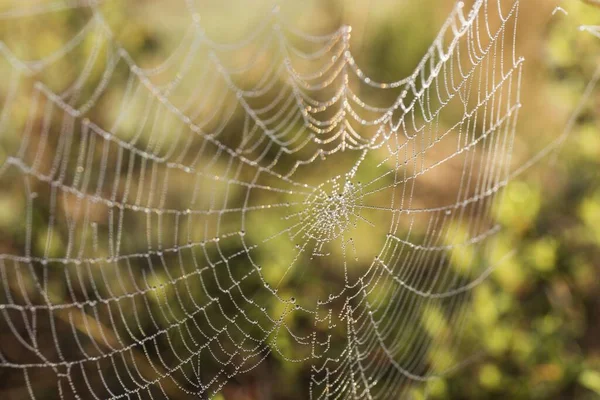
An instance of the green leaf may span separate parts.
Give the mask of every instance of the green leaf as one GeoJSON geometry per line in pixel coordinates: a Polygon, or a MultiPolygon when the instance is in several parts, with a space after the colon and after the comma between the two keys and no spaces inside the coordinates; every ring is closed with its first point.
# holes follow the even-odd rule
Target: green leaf
{"type": "Polygon", "coordinates": [[[580,375],[578,380],[581,385],[590,390],[600,395],[600,372],[592,370],[584,370],[580,375]]]}

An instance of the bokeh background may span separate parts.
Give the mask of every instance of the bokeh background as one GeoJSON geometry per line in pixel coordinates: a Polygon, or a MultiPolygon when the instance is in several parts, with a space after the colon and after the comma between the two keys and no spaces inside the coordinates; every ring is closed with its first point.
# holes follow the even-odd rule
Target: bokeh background
{"type": "MultiPolygon", "coordinates": [[[[600,24],[600,6],[580,1],[523,0],[520,5],[516,53],[525,57],[521,93],[522,107],[516,131],[512,170],[528,166],[509,183],[503,204],[494,214],[504,228],[496,239],[504,253],[514,251],[513,256],[472,291],[462,345],[440,343],[437,353],[462,366],[441,379],[411,388],[411,399],[600,399],[600,87],[592,87],[585,102],[579,103],[600,64],[600,37],[580,27],[600,24]],[[532,165],[527,163],[551,145],[553,150],[532,165]]],[[[429,47],[455,2],[444,0],[293,1],[281,8],[287,19],[301,27],[318,32],[329,32],[345,23],[353,27],[351,45],[358,64],[373,79],[387,81],[409,75],[429,47]]],[[[173,52],[185,32],[187,13],[184,1],[109,1],[100,4],[115,37],[141,65],[150,67],[173,52]]],[[[29,207],[23,180],[9,167],[0,178],[0,254],[22,254],[28,246],[37,254],[64,257],[68,231],[55,232],[48,241],[48,217],[52,214],[50,190],[39,189],[34,208],[29,207]]],[[[86,9],[68,7],[54,13],[22,17],[10,11],[24,7],[19,1],[0,1],[0,40],[19,58],[33,60],[42,58],[68,43],[87,21],[86,9]]],[[[305,399],[311,371],[301,364],[291,364],[274,355],[247,374],[225,385],[216,397],[222,399],[305,399]]],[[[270,2],[228,1],[199,1],[203,25],[210,36],[221,42],[238,42],[272,6],[270,2]]],[[[293,252],[278,242],[276,251],[262,259],[272,280],[290,279],[287,294],[301,297],[296,300],[308,303],[323,295],[321,287],[340,285],[343,275],[314,267],[301,276],[287,277],[281,267],[293,252]]],[[[23,129],[31,119],[31,92],[25,82],[0,118],[2,129],[0,163],[20,150],[23,129]]],[[[55,373],[42,369],[33,372],[28,383],[17,369],[0,369],[0,398],[27,399],[33,391],[38,399],[57,398],[55,373]]],[[[68,87],[75,72],[85,67],[81,60],[97,48],[93,37],[86,38],[81,48],[63,57],[36,77],[58,92],[68,87]]],[[[10,262],[4,262],[2,304],[40,301],[38,290],[10,262]]],[[[15,330],[24,331],[26,320],[5,310],[0,325],[0,352],[4,360],[21,361],[28,359],[15,341],[15,330]],[[15,325],[9,327],[6,319],[12,319],[15,325]]],[[[116,102],[127,86],[127,75],[117,68],[108,93],[90,110],[89,119],[111,121],[116,102]]],[[[93,322],[102,318],[88,314],[74,321],[72,316],[56,316],[58,335],[70,336],[69,325],[90,324],[97,336],[90,341],[115,340],[114,326],[93,322]]],[[[47,278],[48,292],[56,304],[73,302],[62,273],[50,268],[47,278]]],[[[144,253],[144,218],[128,220],[123,248],[144,253]]],[[[16,76],[4,53],[0,63],[0,104],[5,104],[16,76]]],[[[74,291],[105,290],[118,275],[107,266],[104,276],[89,274],[99,285],[84,284],[74,291]]],[[[80,92],[84,99],[102,78],[107,60],[96,63],[80,92]]],[[[166,290],[149,297],[153,311],[172,303],[177,314],[176,292],[166,290]]],[[[421,183],[436,197],[448,196],[447,181],[433,177],[421,183]]],[[[134,278],[156,286],[168,280],[164,273],[142,273],[142,268],[133,268],[134,278]]],[[[39,323],[40,346],[54,352],[54,338],[48,334],[50,327],[39,323]]],[[[33,112],[34,140],[40,140],[45,125],[42,109],[33,112]]],[[[189,196],[190,186],[184,183],[170,186],[169,199],[189,196]]],[[[60,128],[59,121],[53,121],[45,154],[52,154],[60,128]]],[[[370,248],[380,246],[378,239],[363,235],[358,251],[369,255],[370,248]]],[[[257,299],[275,314],[288,315],[257,290],[257,299]]],[[[277,219],[258,221],[267,233],[280,231],[277,219]]],[[[186,393],[171,387],[170,398],[190,398],[186,393]]],[[[133,133],[138,123],[133,114],[124,123],[133,133]]],[[[161,228],[166,238],[174,228],[166,222],[161,228]]],[[[291,324],[301,328],[306,321],[291,318],[291,324]]],[[[101,221],[105,212],[99,206],[94,217],[101,221]]],[[[235,138],[235,127],[228,127],[227,137],[235,138]]],[[[144,368],[146,353],[135,359],[144,368]]],[[[109,245],[101,241],[96,244],[100,252],[109,245]]],[[[169,318],[153,322],[167,327],[169,318]]],[[[38,162],[50,165],[50,155],[38,162]]],[[[208,116],[212,111],[209,104],[202,112],[208,116]]],[[[168,343],[156,353],[167,353],[168,343]]],[[[108,166],[116,160],[112,152],[108,166]]]]}

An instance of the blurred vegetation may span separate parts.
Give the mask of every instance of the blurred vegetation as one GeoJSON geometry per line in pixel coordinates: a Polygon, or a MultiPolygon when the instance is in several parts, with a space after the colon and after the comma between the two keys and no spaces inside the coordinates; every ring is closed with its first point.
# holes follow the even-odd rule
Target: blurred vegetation
{"type": "MultiPolygon", "coordinates": [[[[514,250],[514,255],[473,291],[461,346],[442,344],[437,356],[446,356],[450,363],[471,360],[448,376],[412,390],[413,399],[600,399],[600,149],[600,87],[596,87],[560,148],[519,176],[506,189],[505,202],[494,213],[504,228],[498,240],[500,254],[514,250]],[[474,349],[480,349],[482,354],[472,359],[474,349]]],[[[518,53],[527,58],[523,79],[523,105],[517,130],[514,163],[515,169],[560,136],[600,63],[600,38],[579,29],[580,25],[600,24],[600,8],[575,0],[561,3],[568,15],[551,13],[557,4],[544,0],[524,0],[520,11],[518,53]]],[[[350,6],[350,2],[306,2],[295,17],[326,29],[342,22],[353,25],[359,64],[376,80],[392,80],[409,74],[428,48],[453,2],[424,1],[366,0],[350,6]]],[[[109,1],[104,9],[119,41],[140,62],[150,65],[172,52],[182,34],[185,7],[162,2],[134,1],[127,5],[109,1]]],[[[9,170],[3,175],[0,196],[0,253],[20,254],[26,246],[27,234],[23,221],[31,221],[32,247],[40,253],[63,258],[66,234],[49,235],[47,228],[51,194],[40,191],[33,216],[26,216],[26,186],[9,170]]],[[[311,371],[301,364],[287,362],[275,352],[248,377],[239,377],[218,395],[225,400],[274,398],[283,399],[305,398],[311,371]]],[[[62,13],[41,27],[32,21],[0,25],[0,38],[17,54],[34,59],[61,47],[87,20],[75,11],[62,13]]],[[[264,274],[269,283],[289,279],[281,297],[299,296],[294,301],[309,303],[326,292],[327,286],[341,285],[343,274],[313,267],[304,275],[286,276],[279,266],[289,264],[292,244],[284,240],[276,243],[278,254],[260,254],[264,274]]],[[[146,334],[169,325],[171,319],[162,312],[165,303],[171,304],[180,319],[185,315],[176,303],[177,291],[166,287],[170,273],[150,270],[140,261],[134,268],[148,287],[161,288],[148,296],[156,321],[143,321],[146,334]]],[[[93,36],[61,65],[48,69],[40,79],[59,90],[68,84],[71,72],[82,68],[81,62],[94,48],[93,36]]],[[[273,301],[257,281],[247,280],[248,292],[270,312],[307,331],[309,322],[290,313],[289,305],[273,301]]],[[[221,31],[219,12],[250,25],[261,9],[241,3],[229,8],[210,3],[216,17],[207,19],[207,31],[221,31]]],[[[89,113],[90,120],[108,121],[115,108],[113,102],[125,90],[126,74],[117,68],[121,86],[115,88],[89,113]]],[[[12,399],[28,398],[24,382],[11,371],[0,371],[0,397],[12,399]]],[[[29,115],[30,99],[23,94],[9,119],[5,132],[19,132],[29,115]]],[[[61,271],[51,270],[48,292],[56,303],[64,302],[68,292],[61,271]]],[[[1,138],[0,163],[18,150],[21,137],[5,133],[1,138]]],[[[187,183],[173,178],[168,201],[176,202],[190,195],[187,183]]],[[[4,355],[19,357],[8,349],[14,340],[12,331],[0,324],[0,347],[4,355]]],[[[144,249],[144,234],[124,238],[124,247],[134,252],[144,249]]],[[[34,391],[40,394],[53,385],[53,375],[40,372],[34,391]]],[[[82,88],[83,96],[102,80],[102,63],[90,74],[90,87],[82,88]]],[[[269,234],[283,230],[276,218],[270,221],[254,220],[269,234]]],[[[107,267],[101,274],[95,270],[90,279],[119,279],[119,272],[107,267]]],[[[211,295],[195,280],[188,289],[207,299],[211,295]]],[[[9,77],[0,79],[0,104],[11,86],[9,77]]],[[[364,248],[357,249],[369,255],[381,243],[365,239],[364,248]]],[[[128,221],[131,231],[144,230],[144,218],[128,221]]],[[[277,346],[286,350],[294,346],[285,336],[279,336],[277,346]]],[[[97,341],[111,329],[97,324],[97,341]]],[[[1,76],[10,77],[10,66],[1,64],[1,76]]],[[[107,243],[100,243],[98,256],[108,254],[107,243]]],[[[223,36],[230,39],[236,37],[237,24],[223,36]]],[[[211,310],[211,318],[225,320],[220,310],[211,310]]],[[[82,323],[94,324],[92,316],[81,313],[82,323]]],[[[119,335],[101,339],[117,345],[119,335]]],[[[235,304],[227,304],[225,313],[236,313],[235,304]]],[[[226,243],[230,251],[241,248],[239,243],[226,243]]],[[[223,195],[224,188],[215,185],[216,198],[223,195]]],[[[135,131],[136,119],[123,122],[135,131]]],[[[246,265],[232,265],[234,271],[245,271],[246,265]]],[[[41,342],[53,349],[51,336],[41,342]]],[[[173,343],[159,343],[157,353],[173,343]]],[[[107,211],[97,208],[98,220],[107,211]]],[[[163,226],[164,231],[172,234],[173,226],[163,226]]],[[[235,143],[235,129],[227,139],[235,143]]],[[[229,278],[218,276],[212,285],[229,278]]],[[[218,366],[204,364],[207,371],[218,366]]],[[[138,363],[144,368],[143,353],[138,363]]],[[[51,138],[49,147],[58,145],[51,138]]],[[[33,285],[28,294],[35,296],[33,285]]],[[[443,321],[443,313],[434,317],[443,321]]],[[[0,297],[7,304],[5,292],[0,297]]]]}

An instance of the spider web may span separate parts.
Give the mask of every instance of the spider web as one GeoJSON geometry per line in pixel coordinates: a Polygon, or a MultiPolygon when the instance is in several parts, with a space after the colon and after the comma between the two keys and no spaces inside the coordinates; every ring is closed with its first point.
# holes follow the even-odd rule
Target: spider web
{"type": "Polygon", "coordinates": [[[274,359],[296,371],[305,371],[310,399],[405,398],[413,385],[442,377],[466,361],[449,358],[444,349],[460,346],[470,292],[500,264],[486,265],[484,254],[495,253],[494,238],[500,228],[493,215],[510,175],[510,159],[518,110],[522,59],[514,55],[518,0],[508,6],[494,0],[477,0],[470,9],[458,2],[414,72],[404,79],[380,83],[361,70],[350,49],[351,27],[343,26],[329,34],[302,31],[284,17],[285,4],[270,9],[241,41],[219,42],[206,33],[198,3],[187,1],[188,24],[177,48],[159,63],[146,67],[125,47],[101,1],[42,2],[0,11],[5,30],[25,23],[38,24],[67,12],[78,31],[51,53],[30,61],[20,53],[24,45],[0,41],[6,89],[0,119],[0,129],[6,150],[0,172],[1,181],[12,184],[23,205],[15,224],[14,245],[0,251],[0,313],[3,327],[14,340],[0,348],[1,370],[26,388],[25,397],[96,398],[171,398],[181,396],[216,397],[228,383],[242,380],[274,359]]]}

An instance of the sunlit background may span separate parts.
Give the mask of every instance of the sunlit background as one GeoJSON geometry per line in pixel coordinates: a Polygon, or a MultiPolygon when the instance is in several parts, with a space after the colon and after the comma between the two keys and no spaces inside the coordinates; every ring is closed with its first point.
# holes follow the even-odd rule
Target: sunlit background
{"type": "MultiPolygon", "coordinates": [[[[403,88],[376,89],[369,82],[393,82],[412,75],[457,4],[448,0],[249,1],[245,0],[18,1],[0,0],[0,341],[0,399],[113,398],[215,398],[221,400],[368,398],[367,386],[375,384],[373,399],[594,399],[600,397],[600,90],[596,84],[600,68],[600,6],[580,1],[523,0],[510,20],[489,64],[515,72],[485,109],[491,114],[518,116],[515,131],[508,122],[495,150],[482,148],[471,162],[455,127],[477,100],[447,104],[434,123],[423,123],[428,107],[437,109],[441,100],[428,97],[415,113],[424,143],[393,153],[401,143],[380,135],[377,126],[354,121],[350,128],[376,148],[364,153],[319,124],[339,112],[333,105],[313,115],[325,141],[306,141],[306,115],[284,117],[298,107],[300,94],[291,90],[291,101],[256,116],[247,110],[265,109],[291,82],[277,32],[286,31],[291,46],[310,54],[323,46],[316,37],[340,31],[363,75],[347,83],[359,99],[378,108],[390,107],[403,88]],[[394,211],[428,209],[458,204],[472,189],[462,178],[467,162],[471,171],[487,170],[498,179],[491,201],[482,199],[471,206],[431,214],[394,211]],[[349,364],[351,380],[315,381],[326,357],[344,356],[348,348],[366,352],[360,362],[380,369],[349,364]],[[363,318],[376,318],[399,342],[394,351],[361,344],[363,318]],[[395,262],[405,295],[396,296],[385,276],[395,262]],[[456,295],[415,306],[421,295],[458,289],[456,295]],[[290,130],[279,137],[268,136],[254,122],[273,118],[272,132],[290,130]],[[394,359],[410,374],[429,377],[423,381],[394,373],[394,359]],[[199,28],[216,46],[194,42],[199,28]],[[408,238],[403,250],[390,244],[393,236],[408,238]],[[251,90],[274,82],[264,98],[251,90]],[[399,163],[415,159],[415,166],[399,168],[399,163]],[[368,275],[380,267],[382,279],[368,275]],[[269,75],[269,67],[285,71],[269,75]]],[[[344,45],[324,49],[316,62],[289,55],[302,75],[344,59],[344,45]]],[[[468,83],[484,91],[499,82],[496,73],[474,75],[468,83]]],[[[479,16],[495,30],[501,25],[495,0],[479,16]]],[[[313,91],[315,99],[331,98],[343,82],[313,91]]],[[[485,140],[481,115],[472,123],[485,140]]],[[[382,114],[372,110],[359,116],[367,120],[382,114]]],[[[505,15],[514,2],[501,1],[505,15]]],[[[453,57],[466,63],[469,53],[453,57]]],[[[438,42],[447,47],[451,34],[438,42]]]]}

